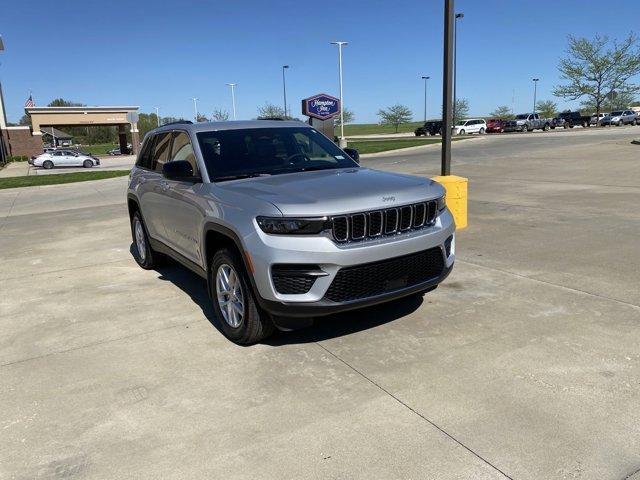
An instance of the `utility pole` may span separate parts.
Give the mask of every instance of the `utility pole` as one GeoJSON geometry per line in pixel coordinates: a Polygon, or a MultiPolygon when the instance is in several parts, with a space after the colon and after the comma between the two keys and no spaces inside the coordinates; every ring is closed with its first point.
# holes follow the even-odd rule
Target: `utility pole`
{"type": "Polygon", "coordinates": [[[533,106],[533,112],[534,116],[536,112],[536,105],[537,87],[537,83],[539,80],[539,78],[533,78],[534,86],[533,106]]]}
{"type": "Polygon", "coordinates": [[[345,148],[347,145],[344,135],[344,114],[343,87],[343,78],[342,55],[342,47],[348,44],[348,42],[342,41],[331,42],[331,44],[338,45],[339,59],[339,71],[340,105],[340,125],[341,129],[340,142],[340,147],[345,148]]]}
{"type": "Polygon", "coordinates": [[[464,17],[464,13],[459,13],[455,15],[453,30],[454,28],[453,50],[454,48],[453,57],[453,120],[455,123],[456,117],[456,106],[457,98],[456,94],[457,84],[457,20],[464,17]]]}
{"type": "Polygon", "coordinates": [[[235,94],[235,90],[236,83],[227,83],[227,85],[231,87],[232,104],[233,120],[236,120],[236,111],[235,94]]]}
{"type": "Polygon", "coordinates": [[[194,105],[194,109],[195,115],[194,119],[197,124],[198,121],[198,115],[197,102],[198,98],[194,97],[192,97],[192,98],[194,105]]]}
{"type": "Polygon", "coordinates": [[[157,106],[153,108],[156,110],[157,122],[157,126],[160,127],[161,123],[159,113],[159,106],[158,108],[157,106]]]}
{"type": "Polygon", "coordinates": [[[453,113],[452,97],[453,83],[453,58],[454,54],[453,50],[454,38],[454,0],[445,0],[444,19],[444,41],[443,70],[443,123],[442,140],[441,163],[441,175],[444,176],[450,175],[451,151],[451,140],[453,113]]]}
{"type": "Polygon", "coordinates": [[[284,101],[284,113],[285,119],[287,116],[287,102],[286,87],[285,70],[289,68],[289,65],[283,65],[282,68],[283,91],[284,101]]]}
{"type": "Polygon", "coordinates": [[[426,124],[427,116],[427,81],[431,78],[428,76],[424,76],[420,77],[424,80],[424,121],[426,124]]]}

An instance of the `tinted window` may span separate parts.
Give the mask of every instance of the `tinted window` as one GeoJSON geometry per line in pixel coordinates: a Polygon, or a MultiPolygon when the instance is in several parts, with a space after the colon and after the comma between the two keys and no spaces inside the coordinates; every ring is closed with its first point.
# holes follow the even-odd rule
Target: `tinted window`
{"type": "Polygon", "coordinates": [[[155,144],[153,149],[152,162],[152,169],[157,171],[162,172],[162,168],[164,164],[168,161],[169,155],[169,148],[171,143],[171,139],[172,135],[171,132],[157,134],[155,144]]]}
{"type": "Polygon", "coordinates": [[[220,181],[233,177],[262,174],[271,175],[313,170],[359,167],[356,163],[352,160],[324,135],[312,128],[304,127],[282,127],[229,130],[197,133],[198,139],[209,177],[214,181],[220,181]]]}
{"type": "Polygon", "coordinates": [[[63,152],[61,151],[54,151],[53,154],[55,156],[63,156],[63,152]]]}
{"type": "MultiPolygon", "coordinates": [[[[136,166],[143,168],[150,169],[152,168],[152,149],[154,142],[154,136],[150,134],[145,140],[143,146],[136,163],[136,166]]],[[[119,151],[119,148],[115,149],[115,150],[119,151]]]]}
{"type": "Polygon", "coordinates": [[[184,132],[175,132],[173,142],[171,160],[185,160],[192,164],[194,175],[196,175],[198,171],[194,151],[188,134],[184,132]]]}
{"type": "Polygon", "coordinates": [[[611,116],[619,116],[623,114],[623,112],[621,111],[615,111],[611,113],[611,116]]]}

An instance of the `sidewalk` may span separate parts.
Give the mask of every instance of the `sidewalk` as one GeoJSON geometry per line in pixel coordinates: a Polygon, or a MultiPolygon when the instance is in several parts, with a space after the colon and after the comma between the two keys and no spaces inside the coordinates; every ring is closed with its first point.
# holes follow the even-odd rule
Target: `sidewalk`
{"type": "Polygon", "coordinates": [[[0,169],[0,178],[12,177],[23,176],[27,176],[34,173],[30,172],[30,165],[26,162],[14,162],[7,164],[4,168],[0,169]]]}

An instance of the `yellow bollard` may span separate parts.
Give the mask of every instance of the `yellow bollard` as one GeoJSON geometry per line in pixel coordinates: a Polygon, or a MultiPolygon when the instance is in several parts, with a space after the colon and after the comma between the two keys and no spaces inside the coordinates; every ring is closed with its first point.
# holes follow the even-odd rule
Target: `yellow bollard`
{"type": "Polygon", "coordinates": [[[454,218],[457,230],[467,227],[467,208],[468,186],[468,178],[452,175],[446,176],[436,176],[431,179],[441,184],[446,189],[446,203],[454,218]]]}

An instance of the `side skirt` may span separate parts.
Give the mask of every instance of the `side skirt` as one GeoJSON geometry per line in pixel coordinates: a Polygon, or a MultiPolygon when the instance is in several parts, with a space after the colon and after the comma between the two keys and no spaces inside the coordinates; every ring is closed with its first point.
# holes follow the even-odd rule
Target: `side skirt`
{"type": "Polygon", "coordinates": [[[186,267],[204,279],[208,280],[207,272],[200,266],[177,252],[162,242],[151,238],[149,238],[152,249],[169,257],[186,267]]]}

